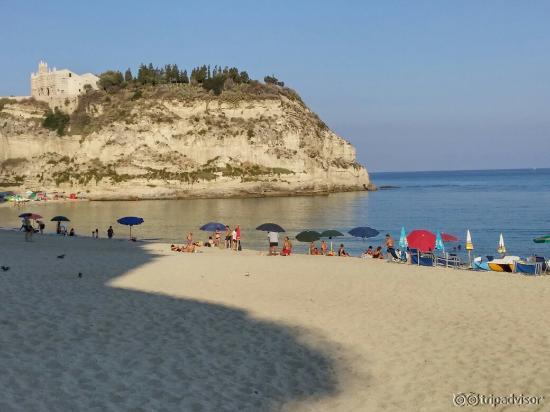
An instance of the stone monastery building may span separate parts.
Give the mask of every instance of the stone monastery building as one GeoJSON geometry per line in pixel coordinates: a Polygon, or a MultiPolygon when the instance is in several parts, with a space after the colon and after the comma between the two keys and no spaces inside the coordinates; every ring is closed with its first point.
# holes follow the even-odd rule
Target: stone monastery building
{"type": "Polygon", "coordinates": [[[46,62],[40,61],[38,68],[38,73],[31,73],[31,96],[38,100],[44,101],[53,106],[61,106],[66,99],[70,101],[75,99],[79,95],[85,91],[85,86],[88,85],[93,89],[97,89],[97,85],[98,77],[90,73],[79,75],[67,69],[58,70],[54,69],[49,69],[46,62]]]}

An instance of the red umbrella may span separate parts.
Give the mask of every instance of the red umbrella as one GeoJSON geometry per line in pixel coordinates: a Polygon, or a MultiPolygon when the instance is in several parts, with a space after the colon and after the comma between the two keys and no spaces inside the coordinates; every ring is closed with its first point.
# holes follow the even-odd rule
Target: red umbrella
{"type": "Polygon", "coordinates": [[[459,239],[455,236],[450,234],[445,233],[441,233],[441,237],[443,242],[458,242],[459,239]]]}
{"type": "Polygon", "coordinates": [[[435,248],[436,236],[435,234],[427,230],[415,230],[410,232],[407,238],[409,248],[416,249],[422,252],[427,252],[432,250],[435,248]]]}

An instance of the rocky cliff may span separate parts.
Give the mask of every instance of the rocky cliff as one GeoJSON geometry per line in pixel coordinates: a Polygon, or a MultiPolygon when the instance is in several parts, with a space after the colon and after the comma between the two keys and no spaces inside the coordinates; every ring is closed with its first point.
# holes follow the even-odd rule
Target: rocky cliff
{"type": "Polygon", "coordinates": [[[274,85],[238,85],[216,97],[196,85],[173,85],[129,87],[114,92],[90,91],[81,97],[66,126],[57,132],[43,127],[47,106],[32,100],[22,101],[0,100],[0,190],[60,190],[85,193],[92,199],[257,196],[289,194],[322,193],[372,189],[367,170],[356,162],[355,149],[347,142],[335,134],[305,105],[297,94],[290,89],[274,85]]]}

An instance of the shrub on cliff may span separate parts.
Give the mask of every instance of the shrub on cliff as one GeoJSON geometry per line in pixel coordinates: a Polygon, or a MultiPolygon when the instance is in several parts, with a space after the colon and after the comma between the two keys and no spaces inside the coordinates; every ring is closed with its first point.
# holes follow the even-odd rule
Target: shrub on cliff
{"type": "Polygon", "coordinates": [[[121,72],[117,71],[110,70],[105,72],[100,75],[98,83],[99,87],[107,91],[114,91],[118,90],[123,83],[124,82],[124,78],[121,72]]]}
{"type": "Polygon", "coordinates": [[[66,114],[61,111],[56,107],[53,113],[51,110],[47,112],[43,121],[42,125],[46,128],[52,130],[56,130],[58,135],[60,136],[64,135],[66,125],[69,123],[70,117],[66,114]]]}

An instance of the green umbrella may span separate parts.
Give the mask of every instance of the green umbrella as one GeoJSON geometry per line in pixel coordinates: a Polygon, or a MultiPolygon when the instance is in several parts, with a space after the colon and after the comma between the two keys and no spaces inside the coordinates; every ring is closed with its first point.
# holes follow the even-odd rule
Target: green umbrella
{"type": "Polygon", "coordinates": [[[532,240],[536,243],[550,243],[550,235],[546,235],[534,239],[532,240]]]}
{"type": "Polygon", "coordinates": [[[323,231],[320,235],[321,238],[326,238],[324,237],[330,238],[343,236],[345,235],[336,230],[325,230],[327,231],[323,231]]]}
{"type": "Polygon", "coordinates": [[[321,236],[319,232],[308,230],[304,231],[303,231],[296,235],[295,239],[301,242],[311,242],[319,240],[321,236]]]}
{"type": "Polygon", "coordinates": [[[345,235],[336,230],[325,230],[327,231],[323,231],[320,236],[322,238],[327,237],[332,240],[331,241],[330,244],[330,249],[332,253],[333,251],[332,237],[338,237],[343,236],[345,235]]]}

